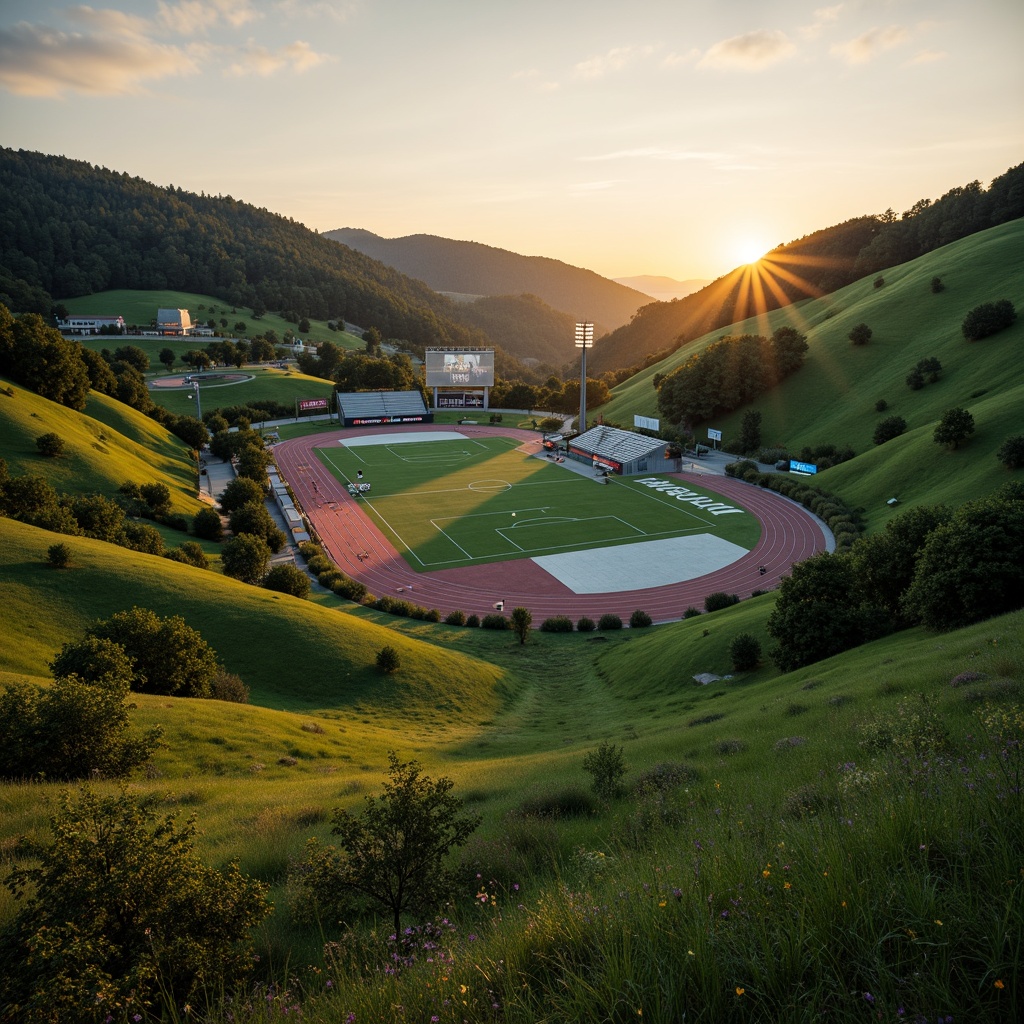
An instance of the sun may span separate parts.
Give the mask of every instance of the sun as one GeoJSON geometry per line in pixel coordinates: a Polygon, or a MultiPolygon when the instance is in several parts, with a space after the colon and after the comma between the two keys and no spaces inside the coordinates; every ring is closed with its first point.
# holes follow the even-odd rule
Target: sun
{"type": "Polygon", "coordinates": [[[738,240],[734,248],[735,257],[739,265],[750,265],[759,262],[769,250],[770,246],[755,238],[744,238],[738,240]]]}

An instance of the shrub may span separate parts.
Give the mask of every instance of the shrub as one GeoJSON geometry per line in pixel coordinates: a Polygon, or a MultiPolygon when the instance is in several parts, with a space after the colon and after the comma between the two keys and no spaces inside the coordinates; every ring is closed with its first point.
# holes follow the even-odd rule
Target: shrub
{"type": "Polygon", "coordinates": [[[611,799],[619,795],[622,790],[621,782],[627,770],[622,747],[618,747],[607,741],[603,741],[596,750],[588,752],[583,759],[583,768],[592,778],[592,789],[601,799],[611,799]]]}
{"type": "Polygon", "coordinates": [[[586,616],[582,616],[577,620],[576,627],[577,631],[583,633],[594,631],[596,627],[595,621],[586,616]]]}
{"type": "Polygon", "coordinates": [[[428,609],[423,616],[423,620],[430,622],[437,623],[441,621],[441,617],[440,612],[436,609],[428,609]]]}
{"type": "Polygon", "coordinates": [[[322,547],[314,542],[310,541],[304,541],[299,543],[299,551],[302,556],[308,563],[311,558],[318,555],[324,555],[325,553],[322,547]]]}
{"type": "Polygon", "coordinates": [[[996,456],[1006,469],[1012,470],[1024,467],[1024,435],[1017,435],[1006,438],[997,451],[996,456]]]}
{"type": "Polygon", "coordinates": [[[67,544],[63,543],[58,543],[49,546],[47,550],[47,561],[50,566],[56,569],[64,569],[69,567],[71,563],[71,551],[67,544]]]}
{"type": "Polygon", "coordinates": [[[60,457],[65,453],[66,447],[66,442],[57,434],[53,432],[49,432],[36,438],[36,446],[40,454],[45,457],[52,458],[60,457]]]}
{"type": "Polygon", "coordinates": [[[739,595],[721,592],[714,592],[705,598],[705,611],[709,613],[729,607],[740,602],[739,595]]]}
{"type": "Polygon", "coordinates": [[[444,620],[445,624],[456,626],[464,626],[466,622],[466,617],[464,612],[460,610],[456,610],[449,613],[444,620]]]}
{"type": "Polygon", "coordinates": [[[747,459],[743,459],[727,464],[725,468],[726,475],[742,479],[747,472],[752,471],[756,473],[759,472],[757,464],[751,460],[747,459]]]}
{"type": "Polygon", "coordinates": [[[540,630],[544,632],[557,633],[565,633],[573,631],[573,623],[570,617],[563,615],[547,618],[540,626],[540,630]]]}
{"type": "Polygon", "coordinates": [[[873,435],[873,441],[875,445],[880,445],[903,434],[907,428],[907,423],[903,417],[896,415],[885,418],[877,424],[873,435]]]}
{"type": "Polygon", "coordinates": [[[866,323],[860,323],[851,330],[848,336],[849,340],[856,346],[863,346],[868,344],[873,334],[872,330],[866,323]]]}
{"type": "Polygon", "coordinates": [[[619,616],[612,613],[604,613],[598,621],[597,628],[600,631],[620,630],[623,626],[622,620],[619,616]]]}
{"type": "Polygon", "coordinates": [[[557,819],[563,819],[594,816],[597,812],[598,808],[592,795],[580,786],[568,786],[554,791],[539,793],[526,798],[519,805],[519,813],[524,816],[557,819]]]}
{"type": "Polygon", "coordinates": [[[630,628],[645,628],[651,626],[653,621],[650,615],[643,610],[637,609],[632,612],[629,621],[630,628]]]}
{"type": "Polygon", "coordinates": [[[497,613],[492,613],[485,616],[481,622],[481,627],[484,629],[503,631],[510,629],[511,625],[509,621],[503,614],[497,613]]]}
{"type": "Polygon", "coordinates": [[[761,658],[761,644],[752,634],[742,633],[735,637],[730,646],[730,654],[735,672],[754,671],[759,665],[761,658]]]}
{"type": "Polygon", "coordinates": [[[214,508],[208,507],[199,510],[193,518],[192,532],[199,538],[218,542],[223,536],[223,528],[220,515],[214,508]]]}
{"type": "Polygon", "coordinates": [[[1013,305],[1009,300],[1005,299],[996,302],[984,303],[971,310],[962,323],[962,333],[968,341],[980,340],[1010,326],[1016,319],[1017,315],[1013,305]]]}
{"type": "Polygon", "coordinates": [[[166,552],[164,557],[202,569],[208,569],[210,564],[209,559],[201,546],[196,541],[189,541],[183,543],[176,548],[166,552]]]}
{"type": "Polygon", "coordinates": [[[368,597],[368,590],[365,584],[339,573],[340,578],[334,582],[331,589],[338,595],[350,600],[358,602],[362,602],[368,597]]]}
{"type": "Polygon", "coordinates": [[[202,1005],[205,993],[228,991],[248,980],[254,956],[248,934],[269,912],[265,885],[241,874],[234,863],[219,871],[205,866],[194,850],[195,821],[179,825],[171,815],[159,822],[141,798],[128,793],[102,798],[84,788],[75,801],[70,793],[60,794],[57,812],[50,818],[51,841],[26,840],[25,860],[33,866],[13,871],[5,884],[22,898],[17,913],[0,940],[0,960],[5,966],[5,1007],[32,1008],[16,1016],[27,1021],[100,1021],[116,1012],[120,1020],[175,1016],[185,1004],[202,1005]]]}
{"type": "Polygon", "coordinates": [[[230,539],[222,549],[222,568],[225,575],[252,585],[259,585],[267,573],[271,556],[271,549],[263,538],[251,534],[243,533],[230,539]]]}
{"type": "Polygon", "coordinates": [[[945,287],[940,277],[936,276],[931,279],[930,286],[931,293],[941,293],[945,287]]]}
{"type": "Polygon", "coordinates": [[[245,704],[249,704],[249,690],[241,677],[222,668],[216,674],[211,683],[210,698],[215,700],[245,704]]]}
{"type": "Polygon", "coordinates": [[[391,674],[395,672],[400,668],[401,662],[400,656],[398,652],[394,647],[387,645],[377,652],[376,663],[378,669],[385,674],[391,674]]]}
{"type": "Polygon", "coordinates": [[[875,411],[880,413],[885,411],[888,407],[888,402],[884,399],[879,399],[875,404],[875,411]]]}
{"type": "Polygon", "coordinates": [[[684,784],[696,781],[700,778],[697,770],[681,762],[666,762],[658,764],[640,773],[633,786],[634,791],[639,795],[652,791],[667,792],[684,784]]]}
{"type": "Polygon", "coordinates": [[[286,563],[273,566],[269,571],[263,581],[263,588],[273,591],[287,594],[304,599],[309,597],[311,585],[309,576],[295,565],[286,563]]]}
{"type": "Polygon", "coordinates": [[[687,619],[696,617],[702,614],[700,609],[699,609],[694,606],[690,606],[683,612],[682,619],[687,619]]]}
{"type": "Polygon", "coordinates": [[[480,625],[480,618],[475,614],[470,614],[466,619],[465,625],[470,628],[478,628],[480,625]]]}
{"type": "Polygon", "coordinates": [[[323,554],[311,555],[307,560],[307,567],[312,575],[319,576],[323,573],[336,568],[330,558],[323,554]]]}
{"type": "Polygon", "coordinates": [[[877,289],[882,287],[885,283],[884,277],[880,275],[875,279],[873,283],[873,287],[877,289]]]}

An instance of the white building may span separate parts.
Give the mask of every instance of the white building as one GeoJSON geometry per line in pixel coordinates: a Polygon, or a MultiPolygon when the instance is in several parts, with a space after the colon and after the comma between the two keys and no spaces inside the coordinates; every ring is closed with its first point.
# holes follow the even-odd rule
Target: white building
{"type": "Polygon", "coordinates": [[[162,335],[185,336],[193,333],[193,327],[188,309],[166,309],[158,309],[156,325],[158,332],[162,335]]]}
{"type": "Polygon", "coordinates": [[[82,335],[96,335],[117,327],[118,333],[125,333],[126,325],[123,317],[118,315],[90,316],[70,316],[65,320],[58,319],[57,324],[58,328],[62,333],[82,335]]]}

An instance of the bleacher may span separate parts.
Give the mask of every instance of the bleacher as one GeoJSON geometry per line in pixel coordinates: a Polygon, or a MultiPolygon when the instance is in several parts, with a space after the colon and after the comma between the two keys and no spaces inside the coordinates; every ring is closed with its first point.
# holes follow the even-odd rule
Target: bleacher
{"type": "Polygon", "coordinates": [[[419,391],[392,391],[368,392],[338,393],[338,399],[344,421],[348,426],[361,421],[372,422],[432,422],[432,417],[419,391]]]}

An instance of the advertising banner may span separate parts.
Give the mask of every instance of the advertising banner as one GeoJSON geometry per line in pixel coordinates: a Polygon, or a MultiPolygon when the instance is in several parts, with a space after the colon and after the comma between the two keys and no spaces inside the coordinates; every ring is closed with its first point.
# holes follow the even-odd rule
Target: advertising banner
{"type": "Polygon", "coordinates": [[[329,409],[329,399],[325,398],[317,398],[315,399],[301,399],[297,401],[298,408],[300,412],[307,412],[319,410],[326,411],[329,409]]]}

